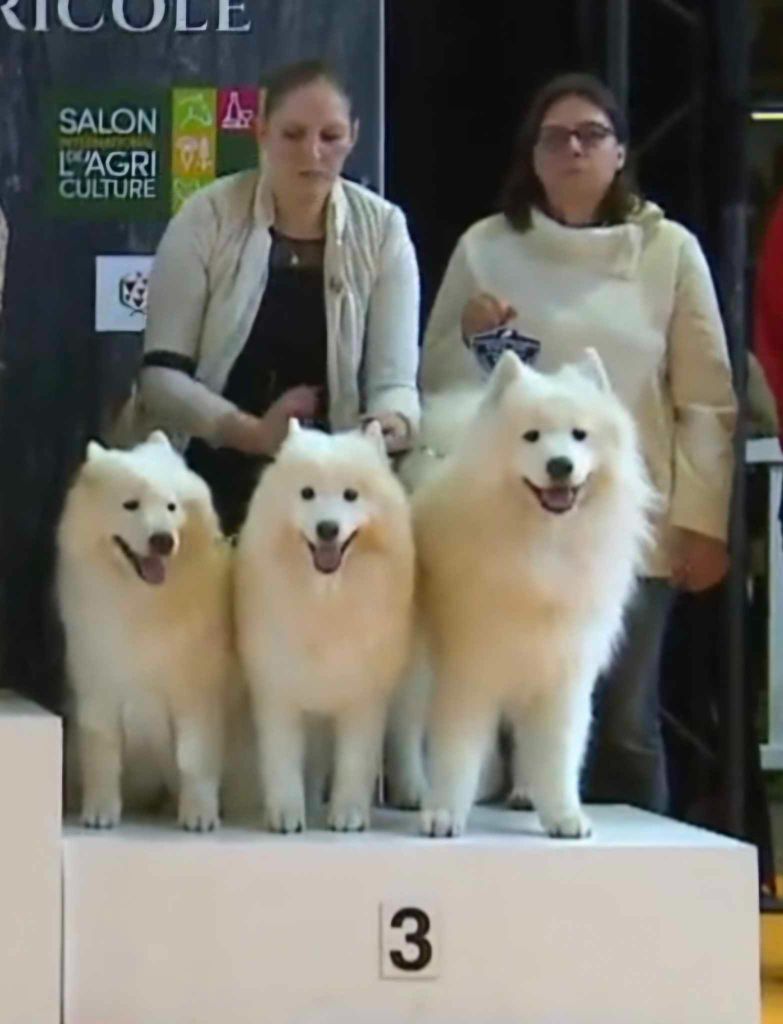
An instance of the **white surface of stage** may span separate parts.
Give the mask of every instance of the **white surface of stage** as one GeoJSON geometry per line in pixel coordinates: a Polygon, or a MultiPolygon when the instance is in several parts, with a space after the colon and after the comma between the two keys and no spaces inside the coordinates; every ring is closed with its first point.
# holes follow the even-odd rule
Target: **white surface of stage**
{"type": "Polygon", "coordinates": [[[591,808],[595,834],[587,841],[548,840],[531,814],[483,808],[474,811],[466,837],[437,841],[417,836],[417,815],[376,810],[372,832],[345,836],[317,830],[294,836],[274,836],[254,828],[226,828],[213,835],[188,835],[163,824],[127,823],[109,834],[61,826],[61,739],[59,719],[9,695],[0,696],[0,1024],[283,1024],[687,1024],[751,1024],[759,1020],[758,896],[755,849],[727,838],[626,807],[591,808]]]}
{"type": "Polygon", "coordinates": [[[595,836],[584,842],[554,841],[540,834],[534,815],[484,808],[473,813],[469,835],[457,840],[430,840],[416,836],[416,814],[376,812],[374,832],[351,836],[315,831],[288,838],[226,828],[217,836],[196,837],[130,824],[114,835],[96,835],[69,828],[65,840],[65,1024],[213,1024],[388,1024],[698,1024],[749,1024],[759,1019],[758,913],[755,850],[732,840],[625,807],[592,808],[595,836]]]}

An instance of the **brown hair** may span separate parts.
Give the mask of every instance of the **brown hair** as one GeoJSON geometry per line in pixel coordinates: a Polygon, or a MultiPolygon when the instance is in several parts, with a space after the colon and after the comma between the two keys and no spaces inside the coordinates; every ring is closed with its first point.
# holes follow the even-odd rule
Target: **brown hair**
{"type": "MultiPolygon", "coordinates": [[[[531,227],[531,206],[546,209],[546,195],[533,167],[533,152],[544,117],[554,103],[566,96],[576,95],[587,100],[603,111],[612,126],[619,143],[627,144],[628,134],[626,119],[611,90],[593,75],[572,73],[556,77],[543,86],[535,95],[519,128],[513,161],[502,189],[500,207],[512,227],[522,232],[531,227]]],[[[610,224],[621,224],[641,206],[643,201],[632,175],[627,166],[617,171],[598,208],[599,219],[610,224]]]]}
{"type": "Polygon", "coordinates": [[[268,117],[278,108],[289,94],[316,81],[324,81],[334,88],[345,100],[350,110],[351,106],[351,98],[346,86],[335,70],[326,61],[316,60],[304,60],[286,65],[276,70],[261,85],[265,91],[264,114],[268,117]]]}

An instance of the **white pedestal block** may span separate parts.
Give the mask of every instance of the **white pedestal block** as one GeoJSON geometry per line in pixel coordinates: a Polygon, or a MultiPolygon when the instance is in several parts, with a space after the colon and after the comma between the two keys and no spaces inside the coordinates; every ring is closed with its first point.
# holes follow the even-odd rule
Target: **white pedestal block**
{"type": "Polygon", "coordinates": [[[728,839],[624,807],[593,808],[594,837],[584,842],[554,841],[541,835],[532,815],[483,809],[473,813],[471,833],[457,841],[418,838],[416,815],[378,812],[374,832],[351,836],[314,832],[288,838],[228,828],[216,836],[190,836],[157,827],[127,825],[115,834],[90,834],[71,828],[65,838],[65,1024],[471,1024],[754,1024],[760,1019],[756,851],[728,839]]]}
{"type": "Polygon", "coordinates": [[[62,768],[61,726],[58,718],[4,691],[0,691],[0,900],[0,1024],[58,1024],[60,1016],[61,865],[61,790],[62,768]]]}

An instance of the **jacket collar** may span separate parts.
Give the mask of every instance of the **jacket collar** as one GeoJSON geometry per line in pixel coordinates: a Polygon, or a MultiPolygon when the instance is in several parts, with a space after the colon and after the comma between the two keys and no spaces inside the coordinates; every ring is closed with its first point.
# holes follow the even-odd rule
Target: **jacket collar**
{"type": "MultiPolygon", "coordinates": [[[[342,242],[347,216],[347,200],[342,179],[338,178],[334,184],[328,201],[327,218],[327,235],[335,238],[338,243],[342,242]]],[[[274,225],[275,210],[274,200],[268,175],[262,169],[259,174],[254,206],[255,219],[258,224],[268,230],[274,225]]]]}

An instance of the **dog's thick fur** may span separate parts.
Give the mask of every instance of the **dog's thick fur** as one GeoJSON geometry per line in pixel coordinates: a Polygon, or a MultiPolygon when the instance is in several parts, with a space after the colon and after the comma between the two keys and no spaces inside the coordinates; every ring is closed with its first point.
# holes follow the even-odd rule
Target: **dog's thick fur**
{"type": "Polygon", "coordinates": [[[579,800],[579,775],[590,724],[592,691],[599,673],[607,667],[622,632],[623,612],[632,593],[648,534],[648,519],[654,500],[639,451],[633,420],[613,393],[595,353],[551,376],[541,375],[509,352],[500,359],[481,397],[458,396],[448,418],[448,398],[435,410],[440,423],[449,418],[458,436],[454,452],[443,459],[431,451],[428,471],[414,468],[419,484],[413,499],[415,536],[420,567],[420,602],[435,672],[430,728],[430,786],[422,818],[422,831],[437,836],[461,834],[475,796],[482,755],[501,713],[511,722],[514,733],[513,781],[517,796],[529,792],[545,828],[552,836],[579,837],[590,831],[579,800]]]}
{"type": "Polygon", "coordinates": [[[302,428],[294,422],[274,464],[264,474],[252,499],[237,551],[236,604],[240,655],[254,701],[259,736],[261,777],[267,824],[274,831],[298,831],[305,826],[304,756],[308,721],[322,717],[334,723],[334,756],[328,824],[336,830],[355,830],[367,827],[373,785],[378,769],[387,701],[409,656],[414,574],[414,554],[409,505],[405,493],[389,467],[377,422],[365,431],[330,436],[302,428]]]}
{"type": "Polygon", "coordinates": [[[68,494],[58,531],[57,598],[65,632],[67,674],[74,698],[80,768],[82,821],[88,826],[109,827],[120,821],[122,807],[143,808],[165,789],[178,800],[179,823],[187,829],[207,830],[217,826],[226,694],[232,666],[230,552],[221,535],[206,484],[186,467],[163,433],[158,432],[130,451],[108,450],[93,442],[68,494]]]}

